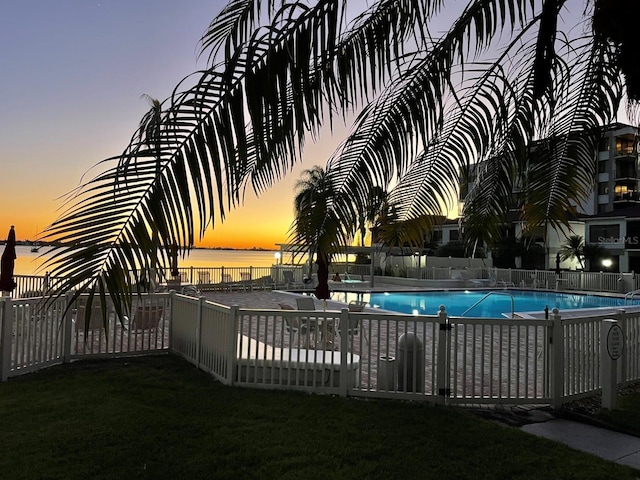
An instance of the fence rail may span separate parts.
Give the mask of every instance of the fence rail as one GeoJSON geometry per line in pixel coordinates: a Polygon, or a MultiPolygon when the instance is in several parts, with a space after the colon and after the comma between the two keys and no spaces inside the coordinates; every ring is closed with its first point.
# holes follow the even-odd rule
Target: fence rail
{"type": "MultiPolygon", "coordinates": [[[[484,286],[509,286],[536,289],[577,290],[596,292],[624,293],[640,289],[640,276],[630,273],[563,271],[556,275],[555,271],[543,270],[501,269],[490,267],[466,267],[462,268],[444,267],[405,267],[400,273],[404,273],[405,277],[417,281],[460,280],[460,286],[479,286],[476,280],[480,280],[484,286]]],[[[182,267],[178,269],[181,281],[196,285],[200,290],[235,289],[244,290],[269,289],[299,290],[312,288],[304,282],[308,273],[303,265],[284,265],[276,264],[268,267],[182,267]]],[[[54,285],[59,279],[42,276],[27,276],[19,275],[14,277],[17,285],[11,296],[18,298],[38,297],[46,291],[48,285],[54,285]]],[[[332,272],[348,272],[351,277],[369,281],[371,272],[370,265],[356,264],[336,264],[331,267],[332,272]]],[[[171,278],[169,271],[159,271],[158,280],[171,278]]]]}

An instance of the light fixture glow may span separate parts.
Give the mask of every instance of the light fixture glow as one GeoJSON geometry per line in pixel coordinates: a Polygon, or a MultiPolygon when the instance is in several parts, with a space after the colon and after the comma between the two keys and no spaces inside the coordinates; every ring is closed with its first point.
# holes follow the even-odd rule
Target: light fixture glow
{"type": "Polygon", "coordinates": [[[612,260],[607,258],[608,259],[603,259],[601,263],[602,263],[602,266],[606,268],[610,268],[612,265],[613,264],[612,260]]]}

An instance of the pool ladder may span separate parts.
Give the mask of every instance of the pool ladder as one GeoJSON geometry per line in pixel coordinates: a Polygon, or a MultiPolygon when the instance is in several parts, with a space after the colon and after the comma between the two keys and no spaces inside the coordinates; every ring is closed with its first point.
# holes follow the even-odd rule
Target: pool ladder
{"type": "Polygon", "coordinates": [[[634,294],[635,295],[640,294],[640,290],[635,290],[625,294],[624,301],[625,299],[625,304],[627,304],[627,301],[633,301],[634,294]]]}
{"type": "Polygon", "coordinates": [[[514,318],[515,303],[513,295],[507,292],[503,291],[492,291],[489,292],[462,313],[460,316],[463,317],[470,311],[490,296],[493,295],[502,295],[510,297],[511,303],[511,317],[509,318],[514,318]]]}

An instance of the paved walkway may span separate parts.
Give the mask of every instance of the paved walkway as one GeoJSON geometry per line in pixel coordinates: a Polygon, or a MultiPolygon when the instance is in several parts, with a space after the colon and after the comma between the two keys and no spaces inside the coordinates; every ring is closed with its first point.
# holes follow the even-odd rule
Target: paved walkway
{"type": "Polygon", "coordinates": [[[640,470],[640,438],[620,433],[578,422],[562,419],[553,419],[544,422],[528,424],[522,427],[523,431],[542,437],[563,443],[575,449],[587,452],[608,460],[635,468],[640,470]]]}

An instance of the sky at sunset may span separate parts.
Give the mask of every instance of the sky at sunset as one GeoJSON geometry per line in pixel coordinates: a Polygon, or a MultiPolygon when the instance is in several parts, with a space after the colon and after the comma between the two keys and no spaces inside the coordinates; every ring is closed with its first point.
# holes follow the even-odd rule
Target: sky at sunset
{"type": "MultiPolygon", "coordinates": [[[[198,41],[208,25],[226,2],[219,0],[3,0],[0,4],[0,68],[2,73],[0,82],[0,154],[2,187],[0,191],[0,239],[5,239],[10,225],[15,225],[18,239],[30,239],[56,219],[63,204],[61,197],[78,185],[82,178],[99,161],[122,152],[149,105],[141,96],[145,94],[163,101],[181,79],[205,65],[205,60],[197,58],[198,41]]],[[[268,248],[285,241],[292,218],[294,185],[302,170],[316,164],[324,165],[335,144],[330,136],[324,136],[318,144],[308,142],[303,161],[281,182],[257,199],[248,191],[243,207],[231,212],[223,224],[217,218],[215,230],[206,236],[201,245],[243,248],[261,247],[268,248]]]]}

